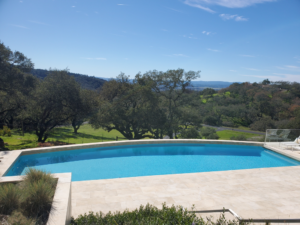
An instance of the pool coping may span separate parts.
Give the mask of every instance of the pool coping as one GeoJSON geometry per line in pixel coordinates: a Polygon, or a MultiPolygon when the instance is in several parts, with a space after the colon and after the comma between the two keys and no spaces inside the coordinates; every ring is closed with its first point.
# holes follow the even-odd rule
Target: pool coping
{"type": "MultiPolygon", "coordinates": [[[[263,147],[264,143],[262,142],[243,141],[221,140],[194,139],[147,139],[145,140],[128,140],[122,141],[102,142],[82,144],[66,145],[62,146],[46,147],[35,148],[20,150],[4,151],[0,152],[0,154],[3,158],[2,162],[0,162],[0,177],[6,175],[6,174],[14,164],[20,156],[25,155],[37,154],[50,152],[74,150],[86,148],[84,149],[102,147],[125,146],[128,145],[151,144],[169,144],[174,143],[197,144],[217,144],[238,145],[259,146],[263,147]]],[[[273,151],[275,150],[269,149],[273,151]]],[[[289,157],[291,156],[285,155],[289,157]]]]}
{"type": "MultiPolygon", "coordinates": [[[[70,173],[60,173],[56,174],[52,174],[54,178],[58,178],[58,180],[55,192],[53,199],[52,207],[50,213],[47,223],[47,225],[57,224],[64,225],[70,224],[71,218],[71,178],[72,174],[70,173]]],[[[22,181],[23,177],[24,176],[13,176],[9,177],[0,177],[0,184],[3,183],[13,183],[22,181]]]]}

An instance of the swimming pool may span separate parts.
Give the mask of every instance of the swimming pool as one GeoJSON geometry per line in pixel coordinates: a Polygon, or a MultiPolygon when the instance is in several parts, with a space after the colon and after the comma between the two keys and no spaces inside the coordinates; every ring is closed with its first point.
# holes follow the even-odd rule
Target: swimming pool
{"type": "Polygon", "coordinates": [[[257,146],[214,144],[179,144],[166,144],[130,145],[84,149],[25,155],[20,157],[6,174],[8,176],[23,175],[27,167],[33,167],[54,173],[59,173],[72,172],[72,181],[77,181],[105,179],[157,175],[189,173],[234,170],[260,168],[291,166],[300,165],[300,162],[261,147],[257,146]]]}

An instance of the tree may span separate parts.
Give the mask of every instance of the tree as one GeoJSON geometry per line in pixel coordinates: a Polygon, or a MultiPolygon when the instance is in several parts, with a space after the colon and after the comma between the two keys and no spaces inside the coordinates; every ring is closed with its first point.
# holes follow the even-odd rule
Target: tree
{"type": "Polygon", "coordinates": [[[80,90],[80,96],[73,108],[72,111],[72,115],[70,118],[71,124],[73,128],[75,134],[77,134],[77,132],[81,125],[96,113],[97,107],[98,107],[97,92],[89,90],[81,89],[80,90]]]}
{"type": "Polygon", "coordinates": [[[64,125],[74,114],[74,110],[78,101],[80,101],[80,88],[74,79],[75,78],[69,76],[67,70],[51,70],[50,74],[42,82],[41,80],[39,84],[35,90],[31,98],[28,102],[25,112],[26,117],[25,120],[26,123],[31,125],[35,131],[38,138],[38,142],[45,142],[48,137],[50,131],[56,126],[60,125],[64,125]]]}
{"type": "Polygon", "coordinates": [[[161,107],[166,113],[166,119],[165,128],[168,135],[172,140],[173,137],[173,133],[176,133],[176,131],[180,130],[180,118],[181,114],[178,111],[180,106],[178,103],[180,99],[187,90],[187,88],[190,84],[192,80],[200,77],[200,71],[196,72],[192,71],[186,72],[182,69],[175,70],[169,70],[165,72],[159,72],[155,70],[147,72],[143,75],[146,79],[150,79],[152,82],[152,89],[157,93],[161,100],[161,107]]]}
{"type": "Polygon", "coordinates": [[[265,85],[269,85],[271,82],[268,80],[270,79],[266,79],[262,81],[262,84],[265,85]]]}
{"type": "Polygon", "coordinates": [[[24,101],[26,97],[35,87],[37,80],[31,75],[27,74],[34,66],[30,59],[26,57],[21,53],[17,51],[13,52],[7,47],[2,43],[0,41],[0,106],[0,127],[9,120],[11,120],[7,122],[12,123],[13,119],[16,115],[16,111],[24,108],[24,101]]]}
{"type": "Polygon", "coordinates": [[[151,89],[147,82],[143,82],[138,75],[132,83],[125,74],[121,73],[117,78],[105,83],[100,93],[100,108],[97,114],[93,116],[90,122],[94,128],[102,127],[109,132],[114,129],[119,131],[124,137],[130,140],[135,139],[139,139],[153,136],[147,133],[153,130],[153,120],[156,120],[156,114],[159,118],[160,113],[158,107],[158,100],[155,94],[151,89]]]}
{"type": "Polygon", "coordinates": [[[253,130],[265,132],[268,129],[272,129],[276,128],[275,125],[274,121],[269,117],[264,117],[262,118],[261,118],[257,121],[250,125],[250,128],[253,130]]]}

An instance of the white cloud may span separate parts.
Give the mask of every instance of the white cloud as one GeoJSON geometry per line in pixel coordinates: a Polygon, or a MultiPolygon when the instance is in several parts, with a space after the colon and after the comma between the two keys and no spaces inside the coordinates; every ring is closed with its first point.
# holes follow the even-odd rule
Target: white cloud
{"type": "Polygon", "coordinates": [[[93,60],[106,60],[108,59],[100,57],[92,58],[86,57],[88,58],[84,58],[82,59],[93,60]]]}
{"type": "Polygon", "coordinates": [[[268,2],[274,2],[277,0],[185,0],[184,3],[190,6],[199,8],[212,13],[214,12],[216,12],[207,7],[207,5],[214,5],[221,6],[229,8],[242,8],[251,6],[257,4],[268,2]]]}
{"type": "Polygon", "coordinates": [[[190,0],[185,0],[184,3],[190,6],[198,8],[206,11],[211,13],[215,13],[216,12],[210,9],[210,8],[202,6],[199,4],[198,5],[198,1],[190,0]]]}
{"type": "Polygon", "coordinates": [[[250,55],[241,55],[239,56],[246,57],[254,57],[256,56],[250,55]]]}
{"type": "Polygon", "coordinates": [[[213,49],[208,48],[207,50],[215,52],[219,52],[219,50],[213,49]]]}
{"type": "Polygon", "coordinates": [[[19,25],[11,24],[10,25],[12,26],[24,29],[29,29],[27,27],[19,25]]]}
{"type": "Polygon", "coordinates": [[[173,54],[171,55],[167,55],[165,56],[174,57],[189,57],[187,55],[181,54],[173,54]]]}
{"type": "Polygon", "coordinates": [[[213,32],[204,31],[201,33],[208,35],[209,35],[213,32]]]}
{"type": "Polygon", "coordinates": [[[241,16],[236,15],[224,14],[220,14],[219,16],[224,20],[230,20],[232,19],[239,22],[240,21],[248,21],[248,19],[241,16]]]}
{"type": "Polygon", "coordinates": [[[299,75],[287,74],[273,73],[273,75],[243,75],[241,76],[253,77],[265,79],[267,78],[271,80],[272,81],[288,81],[292,82],[297,81],[300,79],[300,73],[299,75]]]}
{"type": "Polygon", "coordinates": [[[261,71],[261,70],[253,68],[243,68],[245,69],[253,71],[261,71]]]}
{"type": "Polygon", "coordinates": [[[173,54],[173,56],[180,57],[189,57],[187,55],[181,54],[173,54]]]}
{"type": "Polygon", "coordinates": [[[166,29],[161,29],[162,31],[167,32],[169,31],[166,29]]]}
{"type": "Polygon", "coordinates": [[[297,60],[297,63],[300,63],[300,57],[298,56],[293,57],[297,60]]]}
{"type": "Polygon", "coordinates": [[[300,72],[300,67],[298,66],[288,65],[286,65],[282,67],[277,67],[278,69],[292,71],[300,72]]]}
{"type": "Polygon", "coordinates": [[[122,6],[126,4],[117,4],[118,6],[122,6]]]}
{"type": "Polygon", "coordinates": [[[182,13],[182,11],[175,9],[167,7],[167,9],[169,9],[176,12],[182,13]]]}
{"type": "Polygon", "coordinates": [[[72,6],[72,8],[75,8],[77,6],[72,6]]]}

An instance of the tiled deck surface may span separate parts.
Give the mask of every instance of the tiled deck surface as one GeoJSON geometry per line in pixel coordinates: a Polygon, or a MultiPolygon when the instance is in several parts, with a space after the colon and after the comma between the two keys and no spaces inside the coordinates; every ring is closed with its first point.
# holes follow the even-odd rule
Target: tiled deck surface
{"type": "Polygon", "coordinates": [[[155,176],[127,178],[74,182],[72,182],[72,216],[76,217],[80,214],[91,211],[95,212],[100,211],[104,212],[129,209],[134,209],[143,204],[149,203],[159,207],[165,202],[169,205],[180,205],[189,208],[194,204],[197,210],[201,210],[230,208],[243,218],[300,218],[300,166],[293,167],[283,167],[215,172],[155,176]]]}

